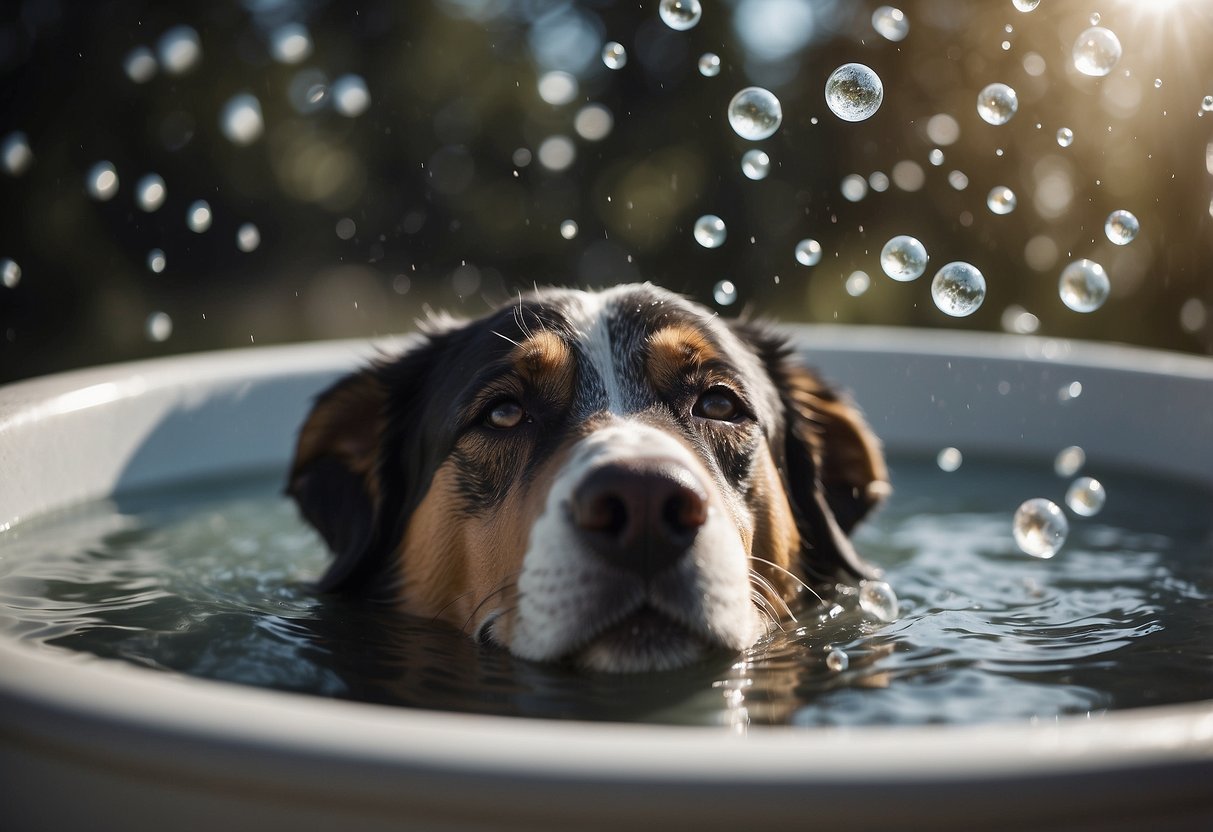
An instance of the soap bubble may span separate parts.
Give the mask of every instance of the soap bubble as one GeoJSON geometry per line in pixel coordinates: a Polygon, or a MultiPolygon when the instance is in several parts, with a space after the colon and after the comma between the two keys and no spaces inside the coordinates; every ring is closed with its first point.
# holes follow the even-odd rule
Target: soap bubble
{"type": "Polygon", "coordinates": [[[124,70],[129,78],[135,83],[142,84],[151,80],[158,70],[158,63],[152,50],[146,46],[138,46],[131,50],[126,56],[123,63],[124,70]]]}
{"type": "Polygon", "coordinates": [[[240,251],[247,253],[251,252],[258,248],[261,240],[261,236],[258,227],[249,221],[241,225],[237,232],[237,246],[240,251]]]}
{"type": "Polygon", "coordinates": [[[1122,246],[1132,242],[1139,230],[1139,222],[1134,214],[1126,210],[1116,210],[1109,215],[1104,226],[1106,236],[1112,243],[1122,246]]]}
{"type": "Polygon", "coordinates": [[[946,264],[936,274],[932,282],[931,291],[933,299],[937,307],[946,314],[956,317],[963,317],[974,313],[981,305],[985,297],[986,285],[984,277],[978,269],[966,262],[958,261],[946,264]]]}
{"type": "Polygon", "coordinates": [[[1066,496],[1066,504],[1075,514],[1086,517],[1093,516],[1099,513],[1106,501],[1106,491],[1100,482],[1090,477],[1083,477],[1074,481],[1068,490],[1066,496]]]}
{"type": "Polygon", "coordinates": [[[1091,312],[1101,307],[1109,295],[1110,285],[1108,275],[1100,264],[1088,259],[1080,259],[1069,264],[1062,272],[1059,283],[1059,292],[1061,299],[1066,306],[1075,311],[1084,313],[1091,312]]]}
{"type": "Polygon", "coordinates": [[[1030,12],[1037,8],[1041,0],[1011,0],[1015,9],[1021,12],[1030,12]]]}
{"type": "Polygon", "coordinates": [[[166,198],[166,186],[162,177],[154,173],[144,175],[135,185],[135,196],[138,207],[146,212],[154,212],[162,206],[166,198]]]}
{"type": "Polygon", "coordinates": [[[923,274],[929,259],[925,248],[921,242],[912,236],[900,235],[892,238],[885,244],[880,255],[881,266],[886,275],[895,280],[905,282],[915,280],[923,274]]]}
{"type": "Polygon", "coordinates": [[[97,201],[107,201],[111,199],[117,194],[119,187],[119,181],[116,170],[113,164],[107,161],[102,161],[97,163],[91,168],[86,176],[86,187],[90,196],[97,201]]]}
{"type": "Polygon", "coordinates": [[[289,23],[278,27],[270,35],[270,51],[273,58],[280,63],[289,64],[296,64],[307,58],[312,53],[312,42],[306,27],[299,23],[289,23]]]}
{"type": "Polygon", "coordinates": [[[702,12],[701,3],[697,0],[661,0],[659,7],[659,14],[663,22],[672,29],[682,31],[690,29],[699,23],[702,12]]]}
{"type": "Polygon", "coordinates": [[[1017,202],[1017,198],[1015,194],[1009,187],[1003,186],[996,186],[989,193],[987,199],[987,204],[991,212],[997,215],[1005,215],[1011,213],[1016,208],[1017,202]]]}
{"type": "Polygon", "coordinates": [[[162,249],[154,248],[148,252],[147,259],[147,265],[150,271],[157,274],[163,272],[166,267],[166,256],[162,249]]]}
{"type": "Polygon", "coordinates": [[[572,240],[577,236],[579,229],[578,225],[573,219],[567,219],[560,223],[560,235],[566,240],[572,240]]]}
{"type": "Polygon", "coordinates": [[[825,659],[825,663],[828,669],[833,672],[841,672],[846,670],[849,666],[849,657],[841,648],[831,648],[828,652],[825,659]]]}
{"type": "Polygon", "coordinates": [[[899,9],[888,6],[879,6],[872,15],[872,24],[877,33],[889,41],[898,42],[902,40],[908,35],[910,24],[904,13],[899,9]]]}
{"type": "Polygon", "coordinates": [[[160,62],[170,74],[182,74],[190,70],[201,57],[201,48],[198,33],[191,26],[181,25],[169,29],[158,39],[157,46],[160,62]]]}
{"type": "Polygon", "coordinates": [[[0,161],[6,173],[15,177],[25,172],[33,161],[33,154],[28,143],[28,139],[25,133],[21,131],[14,131],[6,136],[0,148],[0,161]]]}
{"type": "Polygon", "coordinates": [[[1015,90],[1003,83],[992,83],[985,87],[979,94],[977,100],[977,111],[983,120],[992,125],[1001,125],[1007,123],[1016,113],[1018,106],[1018,99],[1015,90]]]}
{"type": "Polygon", "coordinates": [[[606,67],[613,70],[617,70],[622,68],[626,65],[628,56],[626,49],[623,45],[612,40],[604,45],[601,56],[603,62],[606,67]]]}
{"type": "Polygon", "coordinates": [[[1054,461],[1054,471],[1058,476],[1066,478],[1074,476],[1084,466],[1086,458],[1084,450],[1078,446],[1069,446],[1059,451],[1054,461]]]}
{"type": "Polygon", "coordinates": [[[711,214],[702,216],[695,222],[693,233],[695,240],[702,246],[709,249],[721,246],[725,241],[727,234],[726,225],[720,217],[711,214]]]}
{"type": "Polygon", "coordinates": [[[1023,552],[1034,557],[1045,559],[1052,558],[1064,543],[1068,534],[1068,522],[1064,514],[1056,504],[1044,498],[1033,498],[1024,502],[1015,513],[1012,528],[1015,542],[1023,552]]]}
{"type": "Polygon", "coordinates": [[[861,580],[859,586],[859,601],[861,609],[869,616],[885,623],[891,623],[897,619],[899,610],[897,596],[889,584],[883,581],[875,580],[861,580]]]}
{"type": "Polygon", "coordinates": [[[173,323],[171,317],[160,310],[149,315],[145,323],[145,334],[148,339],[155,342],[163,342],[171,336],[173,329],[173,323]]]}
{"type": "Polygon", "coordinates": [[[761,180],[766,178],[770,171],[770,160],[768,154],[758,149],[750,149],[741,158],[741,168],[744,175],[751,180],[761,180]]]}
{"type": "Polygon", "coordinates": [[[851,174],[843,178],[840,184],[840,190],[845,199],[851,202],[857,202],[862,200],[866,196],[868,189],[868,185],[865,178],[857,174],[851,174]]]}
{"type": "Polygon", "coordinates": [[[1057,144],[1063,148],[1067,148],[1072,145],[1074,138],[1074,133],[1069,127],[1062,127],[1057,131],[1056,138],[1057,144]]]}
{"type": "Polygon", "coordinates": [[[722,306],[728,306],[734,303],[737,299],[738,295],[737,290],[732,281],[727,280],[723,280],[716,283],[713,289],[713,297],[716,303],[722,306]]]}
{"type": "Polygon", "coordinates": [[[1117,36],[1111,31],[1103,27],[1092,26],[1081,34],[1075,42],[1072,53],[1075,69],[1088,76],[1099,77],[1108,75],[1122,55],[1122,48],[1117,36]]]}
{"type": "Polygon", "coordinates": [[[744,139],[755,141],[765,139],[774,134],[782,122],[782,110],[779,100],[769,91],[759,87],[747,87],[738,92],[731,100],[728,107],[728,119],[735,132],[744,139]]]}
{"type": "Polygon", "coordinates": [[[963,461],[963,456],[960,450],[954,447],[947,447],[938,452],[936,460],[937,465],[942,471],[950,473],[959,469],[963,461]]]}
{"type": "Polygon", "coordinates": [[[870,278],[868,274],[861,270],[856,270],[849,275],[844,283],[844,288],[848,295],[854,297],[858,297],[864,294],[870,287],[870,278]]]}
{"type": "Polygon", "coordinates": [[[709,52],[702,54],[698,60],[698,69],[701,75],[705,77],[714,77],[719,74],[721,66],[721,61],[718,55],[709,52]]]}
{"type": "Polygon", "coordinates": [[[328,90],[332,96],[334,109],[340,114],[347,117],[356,117],[367,109],[371,101],[370,94],[364,79],[360,76],[355,74],[347,74],[336,79],[328,90]]]}
{"type": "Polygon", "coordinates": [[[809,267],[815,266],[822,258],[822,248],[819,242],[814,239],[805,238],[798,242],[795,247],[795,258],[802,265],[809,267]]]}
{"type": "Polygon", "coordinates": [[[9,258],[5,258],[0,261],[0,284],[9,289],[15,288],[20,281],[22,273],[20,266],[13,260],[9,258]]]}
{"type": "Polygon", "coordinates": [[[241,93],[228,100],[221,111],[220,120],[221,130],[227,139],[237,145],[248,145],[261,136],[264,126],[260,101],[250,93],[241,93]]]}
{"type": "Polygon", "coordinates": [[[832,72],[825,85],[825,96],[828,107],[838,117],[849,122],[863,121],[875,114],[881,105],[883,98],[883,86],[880,78],[872,69],[860,63],[848,63],[839,67],[832,72]]]}
{"type": "Polygon", "coordinates": [[[210,228],[212,221],[212,216],[211,209],[208,202],[204,200],[197,200],[190,205],[187,211],[187,225],[191,231],[198,233],[202,233],[210,228]]]}

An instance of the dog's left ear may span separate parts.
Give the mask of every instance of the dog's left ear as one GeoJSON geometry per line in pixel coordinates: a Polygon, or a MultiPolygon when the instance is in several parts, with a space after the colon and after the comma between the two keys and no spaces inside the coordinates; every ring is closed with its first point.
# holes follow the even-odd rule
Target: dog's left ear
{"type": "Polygon", "coordinates": [[[785,337],[759,325],[739,323],[734,330],[756,349],[778,391],[783,422],[782,457],[777,459],[788,495],[795,509],[802,541],[802,562],[807,570],[825,575],[842,571],[862,578],[873,577],[877,572],[859,556],[848,537],[853,527],[890,493],[887,468],[880,444],[857,407],[848,398],[825,383],[813,370],[804,365],[785,337]]]}

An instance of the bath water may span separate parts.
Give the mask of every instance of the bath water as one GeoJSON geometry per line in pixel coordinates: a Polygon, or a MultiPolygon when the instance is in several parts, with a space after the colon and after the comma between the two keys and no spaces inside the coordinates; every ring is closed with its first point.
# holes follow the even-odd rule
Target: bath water
{"type": "Polygon", "coordinates": [[[516,660],[497,648],[479,647],[453,629],[353,599],[316,596],[308,587],[326,563],[322,545],[283,496],[277,475],[128,494],[15,526],[0,536],[0,636],[22,640],[38,650],[71,651],[163,671],[300,693],[409,707],[535,717],[721,725],[739,729],[752,724],[855,725],[1050,720],[1066,715],[1098,716],[1109,710],[1213,698],[1213,497],[1207,489],[1121,471],[1093,470],[1106,491],[1106,505],[1097,517],[1070,516],[1070,536],[1052,560],[1023,555],[1012,538],[1011,516],[1025,499],[1042,496],[1062,505],[1070,480],[1056,476],[1049,458],[1023,463],[966,457],[961,468],[943,472],[932,458],[893,458],[894,498],[856,535],[858,549],[880,567],[899,598],[898,618],[887,624],[863,613],[855,590],[844,588],[822,605],[808,606],[743,656],[721,655],[681,671],[629,676],[594,675],[516,660]]]}

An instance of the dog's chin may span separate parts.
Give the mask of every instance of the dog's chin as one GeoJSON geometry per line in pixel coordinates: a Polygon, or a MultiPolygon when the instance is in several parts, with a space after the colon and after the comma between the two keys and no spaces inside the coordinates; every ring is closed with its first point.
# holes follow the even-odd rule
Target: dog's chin
{"type": "Polygon", "coordinates": [[[570,657],[574,663],[585,670],[613,673],[632,673],[673,670],[695,663],[721,648],[693,633],[670,618],[648,607],[643,607],[597,635],[585,646],[570,657]]]}

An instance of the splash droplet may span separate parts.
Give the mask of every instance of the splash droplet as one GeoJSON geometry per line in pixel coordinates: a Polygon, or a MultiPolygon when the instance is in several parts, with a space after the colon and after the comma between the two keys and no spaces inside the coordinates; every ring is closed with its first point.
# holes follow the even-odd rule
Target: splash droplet
{"type": "Polygon", "coordinates": [[[997,215],[1005,215],[1013,212],[1017,204],[1017,198],[1015,194],[1008,186],[996,186],[989,193],[987,199],[987,205],[990,211],[997,215]]]}
{"type": "Polygon", "coordinates": [[[24,173],[33,162],[33,154],[30,148],[26,134],[21,131],[14,131],[6,136],[0,148],[0,163],[8,175],[15,177],[24,173]]]}
{"type": "Polygon", "coordinates": [[[247,253],[251,252],[259,247],[261,240],[260,232],[257,226],[249,221],[241,225],[237,232],[237,246],[240,251],[247,253]]]}
{"type": "Polygon", "coordinates": [[[814,266],[821,261],[823,251],[819,242],[814,239],[805,238],[798,242],[795,247],[795,258],[802,265],[808,267],[814,266]]]}
{"type": "Polygon", "coordinates": [[[828,78],[825,87],[825,99],[830,110],[843,121],[854,122],[866,120],[876,113],[883,100],[883,85],[880,78],[871,68],[859,63],[847,63],[835,69],[828,78]]]}
{"type": "Polygon", "coordinates": [[[737,299],[738,295],[737,290],[732,281],[726,280],[722,280],[715,284],[713,291],[713,297],[716,303],[722,306],[728,306],[733,304],[737,299]]]}
{"type": "Polygon", "coordinates": [[[860,270],[856,270],[849,275],[844,283],[844,288],[848,295],[852,297],[858,297],[864,294],[870,287],[870,276],[864,271],[860,270]]]}
{"type": "Polygon", "coordinates": [[[1086,517],[1093,516],[1099,513],[1106,501],[1106,491],[1099,481],[1090,477],[1082,477],[1072,483],[1066,494],[1066,504],[1075,514],[1086,517]]]}
{"type": "Polygon", "coordinates": [[[363,113],[369,106],[371,99],[365,80],[361,76],[354,74],[347,74],[336,79],[329,89],[333,102],[334,109],[340,114],[347,117],[355,117],[363,113]]]}
{"type": "Polygon", "coordinates": [[[886,39],[892,42],[898,42],[902,40],[908,35],[910,27],[909,21],[901,10],[890,6],[879,6],[872,15],[872,25],[876,32],[886,39]]]}
{"type": "Polygon", "coordinates": [[[299,23],[288,23],[274,29],[270,36],[270,52],[275,61],[285,64],[296,64],[306,59],[312,53],[312,42],[306,27],[299,23]]]}
{"type": "Polygon", "coordinates": [[[882,270],[892,279],[903,282],[915,280],[923,274],[929,260],[927,252],[922,243],[914,237],[906,235],[892,237],[882,248],[880,259],[882,270]]]}
{"type": "Polygon", "coordinates": [[[196,233],[202,233],[210,228],[212,221],[212,213],[208,202],[204,200],[197,200],[190,205],[187,211],[187,225],[190,230],[196,233]]]}
{"type": "Polygon", "coordinates": [[[1041,0],[1011,0],[1015,9],[1021,12],[1030,12],[1037,8],[1041,0]]]}
{"type": "Polygon", "coordinates": [[[980,271],[970,264],[962,261],[956,261],[947,264],[938,271],[933,279],[931,289],[932,297],[937,307],[946,314],[956,317],[963,317],[974,313],[981,305],[985,298],[986,285],[984,277],[980,271]]]}
{"type": "Polygon", "coordinates": [[[1062,127],[1057,131],[1056,138],[1057,144],[1063,148],[1068,148],[1073,144],[1074,138],[1074,133],[1069,127],[1062,127]]]}
{"type": "Polygon", "coordinates": [[[1093,26],[1080,35],[1073,46],[1072,55],[1075,68],[1087,76],[1100,77],[1108,75],[1121,57],[1122,47],[1115,33],[1105,28],[1093,26]]]}
{"type": "Polygon", "coordinates": [[[237,145],[248,145],[261,136],[264,126],[260,101],[250,93],[241,93],[228,100],[221,111],[220,120],[220,128],[227,139],[237,145]]]}
{"type": "Polygon", "coordinates": [[[1126,210],[1116,210],[1109,215],[1104,225],[1106,237],[1113,243],[1121,246],[1126,245],[1134,240],[1140,228],[1139,222],[1134,214],[1126,210]]]}
{"type": "Polygon", "coordinates": [[[1081,259],[1070,264],[1062,271],[1059,283],[1059,292],[1061,299],[1066,306],[1075,311],[1085,313],[1094,311],[1102,306],[1109,294],[1110,286],[1108,275],[1100,264],[1088,259],[1081,259]]]}
{"type": "Polygon", "coordinates": [[[158,274],[164,271],[167,263],[165,253],[160,249],[156,248],[149,251],[147,258],[147,265],[149,270],[154,273],[158,274]]]}
{"type": "Polygon", "coordinates": [[[761,180],[766,178],[770,171],[770,160],[768,154],[758,149],[750,149],[741,158],[741,168],[744,175],[751,180],[761,180]]]}
{"type": "Polygon", "coordinates": [[[721,67],[721,61],[718,55],[709,52],[702,54],[698,60],[698,69],[701,75],[705,77],[714,77],[719,74],[721,67]]]}
{"type": "Polygon", "coordinates": [[[1206,95],[1202,100],[1200,107],[1203,112],[1213,112],[1213,95],[1206,95]]]}
{"type": "Polygon", "coordinates": [[[1086,458],[1084,450],[1078,446],[1069,446],[1059,451],[1054,461],[1054,471],[1058,476],[1066,478],[1074,476],[1084,466],[1086,458]]]}
{"type": "Polygon", "coordinates": [[[22,275],[22,271],[19,265],[13,260],[9,258],[0,259],[0,284],[9,289],[15,288],[20,281],[22,275]]]}
{"type": "Polygon", "coordinates": [[[870,617],[885,623],[890,623],[898,619],[899,606],[896,594],[887,582],[875,580],[861,580],[859,586],[859,601],[861,609],[870,617]]]}
{"type": "Polygon", "coordinates": [[[1015,513],[1012,526],[1013,536],[1018,547],[1025,553],[1034,557],[1045,559],[1052,558],[1064,543],[1068,534],[1068,522],[1060,508],[1052,502],[1043,498],[1034,498],[1024,502],[1015,513]]]}
{"type": "Polygon", "coordinates": [[[692,28],[699,23],[702,12],[701,3],[697,0],[661,0],[659,7],[659,16],[666,25],[675,30],[684,31],[692,28]]]}
{"type": "Polygon", "coordinates": [[[177,75],[185,73],[194,67],[201,57],[201,47],[198,32],[188,25],[181,25],[169,29],[158,39],[157,48],[161,65],[171,74],[177,75]]]}
{"type": "Polygon", "coordinates": [[[577,223],[571,219],[565,219],[560,225],[560,235],[566,240],[572,240],[577,236],[579,228],[577,223]]]}
{"type": "Polygon", "coordinates": [[[719,247],[724,243],[727,235],[726,225],[720,217],[711,214],[701,216],[694,225],[693,234],[696,241],[702,246],[710,249],[719,247]]]}
{"type": "Polygon", "coordinates": [[[963,461],[963,457],[961,451],[954,447],[947,447],[938,452],[936,460],[937,465],[942,471],[950,473],[959,469],[963,461]]]}
{"type": "Polygon", "coordinates": [[[756,141],[768,138],[776,132],[782,121],[782,110],[779,100],[768,90],[758,87],[748,87],[741,90],[732,98],[728,107],[728,119],[735,132],[744,139],[756,141]]]}
{"type": "Polygon", "coordinates": [[[851,174],[843,178],[840,184],[840,191],[846,200],[853,202],[861,201],[867,194],[868,190],[868,185],[867,181],[864,177],[857,174],[851,174]]]}
{"type": "Polygon", "coordinates": [[[158,174],[150,173],[144,176],[136,183],[135,190],[136,203],[140,209],[146,212],[153,212],[159,209],[163,204],[167,195],[165,182],[158,174]]]}
{"type": "Polygon", "coordinates": [[[119,187],[119,179],[114,165],[106,160],[97,163],[91,168],[86,177],[86,187],[90,196],[97,201],[107,201],[111,199],[117,194],[119,187]]]}
{"type": "Polygon", "coordinates": [[[140,84],[150,81],[157,73],[159,66],[154,54],[151,49],[146,46],[138,46],[131,50],[125,57],[123,64],[124,71],[133,82],[140,84]]]}
{"type": "Polygon", "coordinates": [[[847,670],[849,666],[849,657],[846,652],[839,648],[831,648],[826,655],[825,662],[826,666],[830,671],[838,673],[847,670]]]}
{"type": "Polygon", "coordinates": [[[626,49],[622,44],[614,41],[610,41],[604,45],[601,56],[603,63],[608,69],[615,70],[621,69],[626,65],[628,57],[626,49]]]}
{"type": "Polygon", "coordinates": [[[171,318],[168,314],[161,311],[150,313],[145,323],[145,334],[148,339],[155,342],[164,342],[171,336],[173,329],[173,323],[171,318]]]}
{"type": "Polygon", "coordinates": [[[993,83],[986,86],[979,94],[977,100],[977,111],[983,120],[992,125],[1001,125],[1007,123],[1015,114],[1018,108],[1018,98],[1014,89],[1004,83],[993,83]]]}

